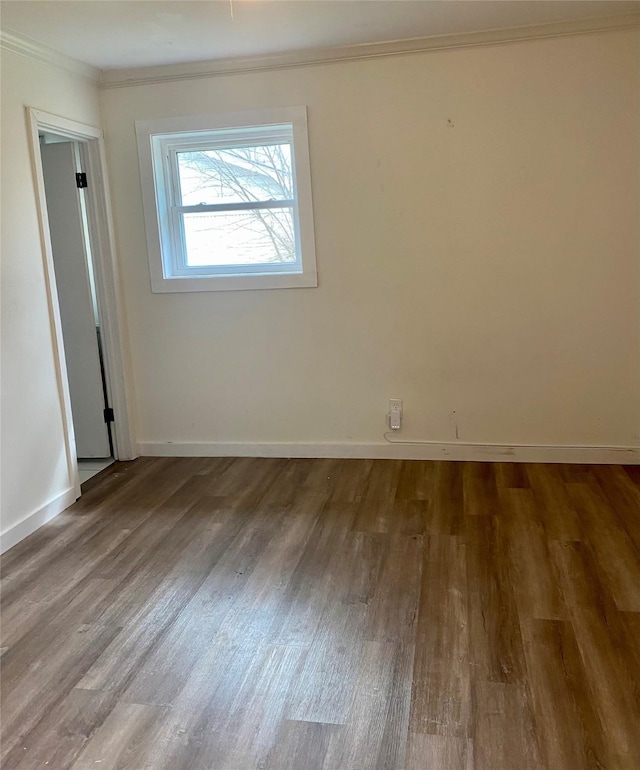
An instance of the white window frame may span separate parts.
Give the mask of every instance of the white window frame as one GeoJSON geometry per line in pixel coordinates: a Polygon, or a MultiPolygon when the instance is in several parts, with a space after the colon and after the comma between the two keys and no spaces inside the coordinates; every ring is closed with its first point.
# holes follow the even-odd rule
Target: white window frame
{"type": "Polygon", "coordinates": [[[245,112],[135,121],[151,284],[153,293],[313,287],[317,286],[317,282],[306,106],[245,112]],[[295,196],[293,200],[250,204],[239,203],[186,206],[181,204],[178,185],[177,152],[194,149],[269,143],[284,142],[291,144],[293,177],[295,196]],[[182,229],[182,213],[279,207],[292,207],[296,240],[296,262],[284,264],[191,267],[186,265],[182,229]]]}

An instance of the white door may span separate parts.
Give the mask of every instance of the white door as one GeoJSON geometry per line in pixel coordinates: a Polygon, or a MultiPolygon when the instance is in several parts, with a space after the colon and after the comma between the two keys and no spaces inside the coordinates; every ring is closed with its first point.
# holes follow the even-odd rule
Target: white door
{"type": "Polygon", "coordinates": [[[98,319],[89,271],[88,246],[79,190],[76,183],[76,148],[73,142],[41,144],[41,150],[47,207],[66,361],[77,453],[78,458],[109,457],[111,453],[108,430],[104,419],[105,399],[97,331],[98,319]]]}

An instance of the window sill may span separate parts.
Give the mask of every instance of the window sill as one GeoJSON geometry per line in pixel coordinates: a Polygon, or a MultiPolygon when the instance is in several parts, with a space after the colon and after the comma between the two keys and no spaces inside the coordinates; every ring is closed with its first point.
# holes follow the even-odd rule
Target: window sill
{"type": "Polygon", "coordinates": [[[152,293],[160,293],[205,292],[272,289],[295,288],[312,288],[318,285],[317,272],[307,272],[292,274],[255,274],[220,276],[176,277],[152,277],[152,293]]]}

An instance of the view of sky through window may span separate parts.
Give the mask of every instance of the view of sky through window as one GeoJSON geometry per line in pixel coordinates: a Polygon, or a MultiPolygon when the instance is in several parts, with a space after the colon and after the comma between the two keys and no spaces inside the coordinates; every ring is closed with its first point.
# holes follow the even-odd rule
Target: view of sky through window
{"type": "Polygon", "coordinates": [[[287,142],[240,147],[179,151],[177,155],[181,201],[182,206],[214,206],[222,204],[239,204],[243,208],[234,210],[192,211],[182,213],[186,252],[186,266],[195,267],[211,265],[246,265],[272,263],[288,264],[296,261],[295,236],[293,209],[289,202],[294,198],[291,147],[287,142]],[[273,207],[252,208],[256,204],[275,203],[273,207]]]}

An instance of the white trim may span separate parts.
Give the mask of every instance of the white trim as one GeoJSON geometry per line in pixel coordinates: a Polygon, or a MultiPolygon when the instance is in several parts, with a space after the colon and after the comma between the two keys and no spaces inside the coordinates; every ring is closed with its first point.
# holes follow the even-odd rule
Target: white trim
{"type": "Polygon", "coordinates": [[[119,295],[119,285],[109,198],[103,138],[101,129],[27,107],[26,112],[29,131],[30,149],[44,264],[45,282],[48,300],[54,355],[65,439],[65,447],[69,478],[79,498],[80,490],[73,424],[61,322],[48,220],[39,137],[40,129],[81,142],[89,165],[87,171],[91,181],[86,197],[101,327],[103,331],[105,365],[109,395],[115,415],[114,430],[114,450],[117,460],[133,459],[137,454],[130,411],[127,405],[133,401],[128,393],[125,352],[127,343],[124,332],[122,304],[119,295]]]}
{"type": "Polygon", "coordinates": [[[73,486],[66,490],[44,505],[4,531],[0,535],[0,553],[3,553],[34,532],[74,503],[80,493],[73,486]]]}
{"type": "Polygon", "coordinates": [[[442,35],[329,48],[305,50],[267,56],[253,56],[132,68],[105,70],[101,73],[100,89],[116,88],[220,76],[231,74],[274,70],[375,58],[508,43],[634,28],[640,26],[640,14],[629,14],[502,29],[497,29],[450,35],[442,35]]]}
{"type": "Polygon", "coordinates": [[[0,47],[48,66],[52,66],[94,82],[98,82],[101,74],[99,69],[83,62],[66,55],[8,29],[4,28],[0,32],[0,47]]]}
{"type": "Polygon", "coordinates": [[[319,286],[316,272],[308,275],[302,273],[262,274],[231,275],[215,277],[209,276],[203,277],[191,276],[162,278],[160,282],[152,282],[152,293],[161,293],[204,292],[279,289],[312,288],[319,286]]]}
{"type": "Polygon", "coordinates": [[[52,343],[65,442],[65,450],[68,476],[74,490],[79,497],[80,490],[74,428],[73,423],[62,332],[60,312],[56,285],[54,265],[47,210],[43,171],[38,132],[40,124],[36,111],[27,108],[27,116],[29,131],[30,147],[40,234],[43,252],[45,283],[52,336],[52,343]]]}
{"type": "Polygon", "coordinates": [[[417,444],[380,442],[376,443],[255,443],[229,442],[163,442],[143,441],[138,444],[141,456],[178,457],[268,457],[323,458],[401,459],[512,462],[576,463],[585,464],[640,464],[640,447],[538,445],[513,445],[454,443],[421,443],[417,444]]]}

